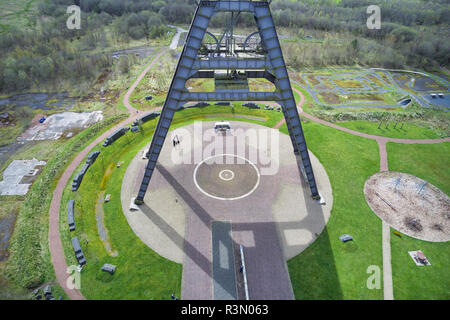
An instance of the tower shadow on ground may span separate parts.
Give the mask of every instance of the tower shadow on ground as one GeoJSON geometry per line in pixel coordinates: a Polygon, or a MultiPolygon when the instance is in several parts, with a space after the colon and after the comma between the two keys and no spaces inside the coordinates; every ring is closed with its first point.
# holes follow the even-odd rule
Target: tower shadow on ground
{"type": "MultiPolygon", "coordinates": [[[[342,292],[335,263],[334,254],[332,249],[327,227],[323,220],[325,226],[321,233],[314,235],[316,237],[315,241],[311,244],[298,255],[288,260],[287,264],[295,297],[300,300],[323,299],[330,300],[339,300],[343,299],[342,292]],[[312,274],[313,270],[322,270],[325,265],[328,272],[316,273],[312,274]],[[309,270],[308,275],[304,275],[304,270],[309,270]]],[[[300,169],[301,161],[300,157],[296,156],[298,170],[302,186],[302,193],[305,200],[311,197],[307,184],[300,169]]],[[[301,227],[301,221],[294,221],[296,222],[281,223],[280,230],[293,229],[301,227]]],[[[313,213],[317,215],[317,208],[312,208],[313,203],[305,201],[308,215],[313,213]]],[[[324,218],[323,210],[321,208],[318,217],[324,218]]]]}
{"type": "MultiPolygon", "coordinates": [[[[313,244],[299,255],[289,260],[287,264],[294,294],[296,299],[342,299],[342,294],[334,261],[334,257],[326,227],[313,244]],[[323,269],[323,265],[327,266],[327,274],[317,274],[317,276],[307,277],[303,275],[302,270],[323,269]],[[321,255],[315,255],[316,250],[320,250],[321,255]],[[312,267],[317,264],[317,268],[312,267]]],[[[212,261],[202,253],[191,243],[185,239],[160,216],[145,203],[140,207],[144,214],[170,238],[176,243],[184,243],[183,247],[179,246],[192,261],[208,275],[212,278],[212,261]]],[[[303,227],[301,221],[291,221],[287,222],[232,223],[232,231],[253,231],[256,246],[263,246],[270,245],[265,237],[268,231],[278,227],[277,233],[280,238],[280,245],[284,230],[299,229],[303,227]]],[[[214,219],[200,204],[177,180],[162,164],[158,163],[156,168],[204,225],[211,231],[211,224],[214,219]]],[[[309,189],[299,169],[300,178],[302,183],[302,190],[304,198],[310,198],[309,189]]],[[[306,202],[308,215],[313,213],[317,215],[317,208],[309,208],[310,203],[306,202]]],[[[244,250],[250,255],[255,248],[244,246],[244,250]]],[[[230,287],[224,283],[220,283],[220,279],[215,280],[224,288],[230,287]]],[[[239,247],[238,243],[233,239],[233,247],[239,247]]],[[[323,214],[319,215],[324,219],[323,214]]],[[[301,161],[298,157],[296,161],[301,161]]],[[[250,293],[253,290],[249,288],[250,293]]]]}

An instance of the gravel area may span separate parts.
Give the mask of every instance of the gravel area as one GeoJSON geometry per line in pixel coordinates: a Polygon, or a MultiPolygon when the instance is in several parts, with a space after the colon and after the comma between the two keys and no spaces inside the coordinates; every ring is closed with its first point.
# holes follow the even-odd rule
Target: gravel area
{"type": "Polygon", "coordinates": [[[365,196],[368,203],[377,216],[395,229],[409,236],[427,241],[438,242],[450,241],[450,199],[446,194],[436,187],[422,179],[409,174],[397,172],[388,171],[375,174],[367,180],[364,189],[365,196]]]}

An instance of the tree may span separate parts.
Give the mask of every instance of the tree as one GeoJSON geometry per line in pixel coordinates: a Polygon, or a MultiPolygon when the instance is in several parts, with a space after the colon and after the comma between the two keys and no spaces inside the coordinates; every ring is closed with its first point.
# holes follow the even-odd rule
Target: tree
{"type": "Polygon", "coordinates": [[[100,10],[99,6],[100,0],[81,0],[80,3],[80,7],[83,11],[88,12],[93,12],[91,11],[97,12],[101,11],[100,10]]]}
{"type": "Polygon", "coordinates": [[[103,11],[104,11],[112,15],[121,16],[125,11],[125,4],[120,0],[101,0],[99,4],[99,8],[103,11]]]}
{"type": "Polygon", "coordinates": [[[51,78],[51,76],[53,73],[53,62],[51,58],[49,57],[48,57],[41,60],[38,65],[39,66],[38,71],[39,69],[39,78],[43,80],[47,80],[51,78]]]}
{"type": "Polygon", "coordinates": [[[414,30],[408,27],[402,26],[399,27],[394,29],[391,33],[391,35],[395,36],[397,40],[403,42],[407,42],[411,41],[415,39],[417,35],[417,32],[414,30]]]}
{"type": "Polygon", "coordinates": [[[129,71],[129,61],[127,56],[121,56],[119,60],[118,66],[120,73],[125,74],[127,74],[129,71]]]}

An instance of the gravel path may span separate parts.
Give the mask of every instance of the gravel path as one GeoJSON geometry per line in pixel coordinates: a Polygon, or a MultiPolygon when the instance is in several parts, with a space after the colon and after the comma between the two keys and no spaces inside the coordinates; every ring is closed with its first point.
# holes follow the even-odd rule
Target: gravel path
{"type": "Polygon", "coordinates": [[[188,30],[183,29],[179,27],[171,25],[167,25],[170,27],[178,29],[169,47],[171,50],[175,50],[177,49],[181,34],[181,33],[186,32],[188,32],[188,30]]]}

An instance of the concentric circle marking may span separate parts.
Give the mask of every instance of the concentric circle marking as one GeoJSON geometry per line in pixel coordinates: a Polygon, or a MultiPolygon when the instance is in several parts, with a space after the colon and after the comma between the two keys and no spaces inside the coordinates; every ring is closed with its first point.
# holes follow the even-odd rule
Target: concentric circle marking
{"type": "Polygon", "coordinates": [[[234,172],[228,169],[226,169],[219,172],[219,178],[225,181],[229,181],[233,180],[235,175],[234,172]]]}
{"type": "Polygon", "coordinates": [[[243,157],[231,154],[221,154],[206,158],[195,167],[193,175],[193,179],[196,186],[202,193],[214,199],[221,200],[237,200],[247,197],[255,191],[259,185],[260,181],[260,174],[258,169],[255,164],[243,157]]]}

